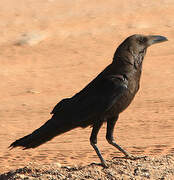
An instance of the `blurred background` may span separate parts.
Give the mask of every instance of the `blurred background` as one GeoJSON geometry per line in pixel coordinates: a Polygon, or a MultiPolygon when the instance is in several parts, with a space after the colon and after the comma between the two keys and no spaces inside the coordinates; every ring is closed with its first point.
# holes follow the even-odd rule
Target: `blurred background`
{"type": "MultiPolygon", "coordinates": [[[[112,0],[95,0],[91,1],[83,0],[76,0],[72,1],[64,0],[0,0],[0,6],[0,97],[1,101],[0,106],[0,172],[1,172],[25,166],[30,162],[36,162],[42,164],[46,164],[58,162],[64,165],[70,165],[74,164],[83,165],[99,161],[89,142],[89,137],[91,132],[91,128],[81,129],[77,129],[55,138],[51,141],[35,149],[23,151],[19,149],[8,150],[9,144],[15,140],[31,132],[42,125],[44,122],[50,118],[49,114],[56,103],[66,97],[70,97],[79,91],[110,63],[116,48],[127,36],[134,34],[153,34],[166,36],[169,40],[168,42],[149,47],[144,63],[140,90],[131,106],[121,115],[119,120],[115,129],[115,134],[117,142],[133,154],[150,155],[156,155],[174,153],[173,137],[174,133],[174,51],[174,0],[160,0],[156,1],[146,0],[122,0],[118,1],[112,0]]],[[[104,125],[99,134],[98,144],[105,158],[110,159],[114,156],[122,156],[120,153],[106,142],[105,137],[106,125],[104,125]]]]}

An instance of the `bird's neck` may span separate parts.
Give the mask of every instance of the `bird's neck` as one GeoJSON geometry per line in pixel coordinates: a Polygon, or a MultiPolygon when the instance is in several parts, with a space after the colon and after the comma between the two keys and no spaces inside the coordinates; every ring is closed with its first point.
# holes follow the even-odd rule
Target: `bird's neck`
{"type": "Polygon", "coordinates": [[[121,69],[127,72],[128,73],[134,71],[141,72],[142,67],[142,63],[145,55],[146,53],[146,49],[142,50],[144,51],[139,52],[135,52],[130,49],[131,48],[126,48],[126,50],[124,46],[124,48],[117,48],[117,49],[114,55],[113,62],[111,62],[117,66],[118,67],[122,67],[119,69],[121,69]]]}
{"type": "MultiPolygon", "coordinates": [[[[134,80],[132,79],[136,80],[137,83],[139,83],[141,75],[142,69],[142,64],[143,58],[140,58],[139,61],[135,60],[133,56],[132,55],[132,60],[125,58],[119,58],[119,56],[116,60],[114,59],[112,63],[112,67],[114,68],[115,73],[125,75],[127,76],[128,80],[134,80]]],[[[130,59],[130,56],[129,57],[130,59]]]]}

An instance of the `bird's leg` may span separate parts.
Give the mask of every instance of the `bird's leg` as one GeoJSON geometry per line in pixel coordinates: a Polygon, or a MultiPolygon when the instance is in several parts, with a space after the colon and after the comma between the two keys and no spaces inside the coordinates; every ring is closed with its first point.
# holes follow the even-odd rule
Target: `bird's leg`
{"type": "Polygon", "coordinates": [[[94,149],[100,159],[101,163],[103,167],[107,167],[107,164],[103,158],[97,146],[97,136],[100,129],[103,123],[104,122],[96,122],[93,126],[93,127],[90,138],[90,143],[94,149]]]}
{"type": "Polygon", "coordinates": [[[109,144],[113,145],[115,147],[124,154],[126,158],[135,159],[135,158],[126,151],[120,146],[116,143],[113,136],[114,128],[115,125],[118,118],[118,114],[116,117],[108,119],[107,122],[107,129],[106,138],[109,144]]]}

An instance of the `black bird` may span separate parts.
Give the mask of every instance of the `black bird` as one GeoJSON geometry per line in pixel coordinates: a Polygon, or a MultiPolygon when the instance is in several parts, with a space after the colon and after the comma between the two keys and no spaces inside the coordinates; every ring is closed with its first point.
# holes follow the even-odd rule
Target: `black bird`
{"type": "Polygon", "coordinates": [[[106,167],[107,165],[100,152],[97,146],[97,135],[103,123],[107,121],[107,129],[106,138],[109,143],[114,146],[124,154],[128,158],[134,159],[134,157],[127,152],[117,144],[114,140],[113,135],[114,127],[118,118],[120,113],[127,108],[133,99],[135,95],[139,89],[139,85],[142,68],[142,63],[148,47],[153,44],[162,42],[167,41],[167,38],[162,36],[148,35],[150,36],[140,35],[136,34],[131,36],[124,40],[116,50],[113,59],[112,63],[105,68],[98,76],[83,89],[72,97],[64,99],[57,104],[52,111],[51,114],[53,114],[52,118],[39,128],[30,134],[13,142],[9,147],[13,148],[21,145],[25,149],[34,148],[50,140],[54,137],[78,127],[84,128],[88,126],[93,126],[92,132],[90,138],[90,142],[97,154],[100,159],[103,166],[106,167]]]}

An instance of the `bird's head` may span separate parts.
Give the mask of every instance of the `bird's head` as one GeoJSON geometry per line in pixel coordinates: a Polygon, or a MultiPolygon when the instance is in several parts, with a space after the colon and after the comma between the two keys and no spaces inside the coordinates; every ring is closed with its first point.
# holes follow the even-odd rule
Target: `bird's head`
{"type": "Polygon", "coordinates": [[[167,38],[163,36],[155,35],[150,35],[146,36],[144,35],[137,34],[130,36],[123,41],[117,49],[115,54],[114,56],[114,60],[116,60],[120,57],[124,57],[123,60],[124,62],[124,60],[128,63],[129,63],[133,65],[138,61],[137,63],[141,63],[146,53],[147,48],[153,44],[159,43],[167,41],[167,38]]]}

